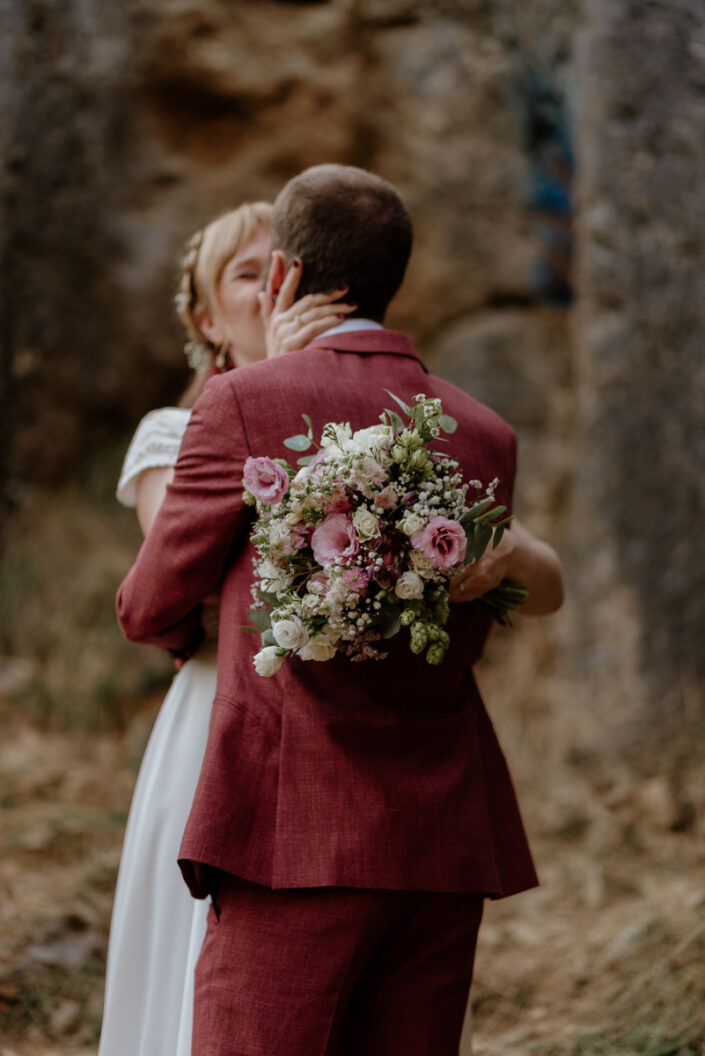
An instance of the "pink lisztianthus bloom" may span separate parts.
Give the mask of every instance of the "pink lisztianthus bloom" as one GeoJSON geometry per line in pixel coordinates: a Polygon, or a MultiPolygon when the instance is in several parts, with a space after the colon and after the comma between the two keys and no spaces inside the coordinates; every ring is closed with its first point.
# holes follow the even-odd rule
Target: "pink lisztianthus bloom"
{"type": "Polygon", "coordinates": [[[464,528],[457,520],[447,518],[440,515],[432,518],[424,529],[413,535],[411,541],[413,547],[423,553],[434,567],[445,570],[449,569],[463,561],[467,547],[467,540],[464,528]]]}
{"type": "Polygon", "coordinates": [[[346,558],[354,556],[358,551],[359,547],[358,538],[351,520],[345,513],[335,513],[326,517],[312,534],[311,543],[314,558],[317,563],[325,567],[334,564],[337,558],[346,558]]]}
{"type": "Polygon", "coordinates": [[[280,501],[287,493],[290,481],[288,472],[280,465],[267,456],[260,457],[248,457],[244,466],[243,477],[245,486],[255,499],[266,505],[271,505],[280,501]]]}

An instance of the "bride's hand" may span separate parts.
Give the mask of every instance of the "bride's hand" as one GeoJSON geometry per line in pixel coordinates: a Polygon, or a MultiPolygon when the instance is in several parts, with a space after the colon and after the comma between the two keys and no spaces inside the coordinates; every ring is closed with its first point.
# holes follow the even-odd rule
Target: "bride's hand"
{"type": "Polygon", "coordinates": [[[514,533],[508,529],[495,549],[488,549],[480,559],[469,564],[452,580],[449,600],[456,603],[473,600],[498,586],[504,578],[510,576],[517,545],[514,533]]]}
{"type": "Polygon", "coordinates": [[[295,296],[302,275],[302,263],[295,259],[290,268],[274,303],[266,292],[259,293],[260,311],[265,330],[266,358],[272,358],[290,352],[300,350],[326,330],[338,325],[356,309],[357,305],[344,303],[339,300],[347,291],[346,287],[324,294],[309,294],[296,301],[295,296]]]}

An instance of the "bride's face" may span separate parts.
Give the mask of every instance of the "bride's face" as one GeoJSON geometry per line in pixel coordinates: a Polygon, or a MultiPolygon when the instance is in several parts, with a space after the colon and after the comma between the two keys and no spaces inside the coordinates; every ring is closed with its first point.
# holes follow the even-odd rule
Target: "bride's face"
{"type": "Polygon", "coordinates": [[[270,232],[268,227],[260,225],[251,238],[228,262],[222,272],[217,289],[218,304],[213,321],[220,332],[220,343],[227,343],[236,366],[241,366],[264,358],[266,353],[263,327],[260,316],[258,294],[262,288],[262,281],[270,251],[270,232]]]}

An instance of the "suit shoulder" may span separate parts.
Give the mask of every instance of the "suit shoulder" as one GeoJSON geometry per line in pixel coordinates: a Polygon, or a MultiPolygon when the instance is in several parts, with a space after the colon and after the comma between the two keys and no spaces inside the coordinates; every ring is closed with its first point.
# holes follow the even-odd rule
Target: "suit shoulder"
{"type": "Polygon", "coordinates": [[[222,377],[229,390],[239,404],[242,413],[245,413],[254,406],[259,406],[263,400],[268,403],[277,402],[288,397],[294,382],[301,380],[301,376],[307,372],[302,369],[301,351],[272,359],[266,359],[230,370],[222,377]]]}

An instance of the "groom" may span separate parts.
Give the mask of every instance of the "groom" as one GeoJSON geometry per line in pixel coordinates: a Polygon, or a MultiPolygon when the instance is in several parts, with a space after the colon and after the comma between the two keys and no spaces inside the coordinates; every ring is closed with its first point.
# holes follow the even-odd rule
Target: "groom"
{"type": "MultiPolygon", "coordinates": [[[[391,641],[387,660],[352,663],[341,655],[325,663],[289,661],[270,680],[258,676],[251,661],[259,642],[245,631],[252,579],[251,509],[243,503],[243,465],[249,456],[287,457],[282,439],[300,431],[302,411],[311,415],[316,436],[327,421],[349,421],[354,430],[373,424],[390,400],[387,389],[408,402],[417,392],[442,399],[444,411],[460,423],[443,451],[460,462],[466,479],[500,480],[496,499],[510,507],[515,467],[515,434],[498,416],[446,382],[428,374],[407,336],[382,328],[386,308],[402,282],[411,247],[411,221],[396,191],[385,181],[360,169],[326,164],[306,171],[286,185],[274,204],[269,292],[275,297],[294,258],[304,261],[301,293],[348,286],[357,316],[291,356],[256,363],[213,379],[195,406],[167,499],[118,595],[118,618],[128,638],[161,646],[179,658],[191,655],[201,640],[200,603],[216,590],[221,596],[218,683],[204,763],[179,861],[194,897],[214,896],[207,937],[196,972],[194,1056],[456,1056],[484,897],[504,897],[537,883],[506,764],[471,673],[488,632],[489,619],[473,605],[455,605],[448,626],[452,645],[438,668],[411,654],[403,634],[391,641]]],[[[531,581],[536,571],[520,546],[508,545],[501,572],[531,581]]]]}

